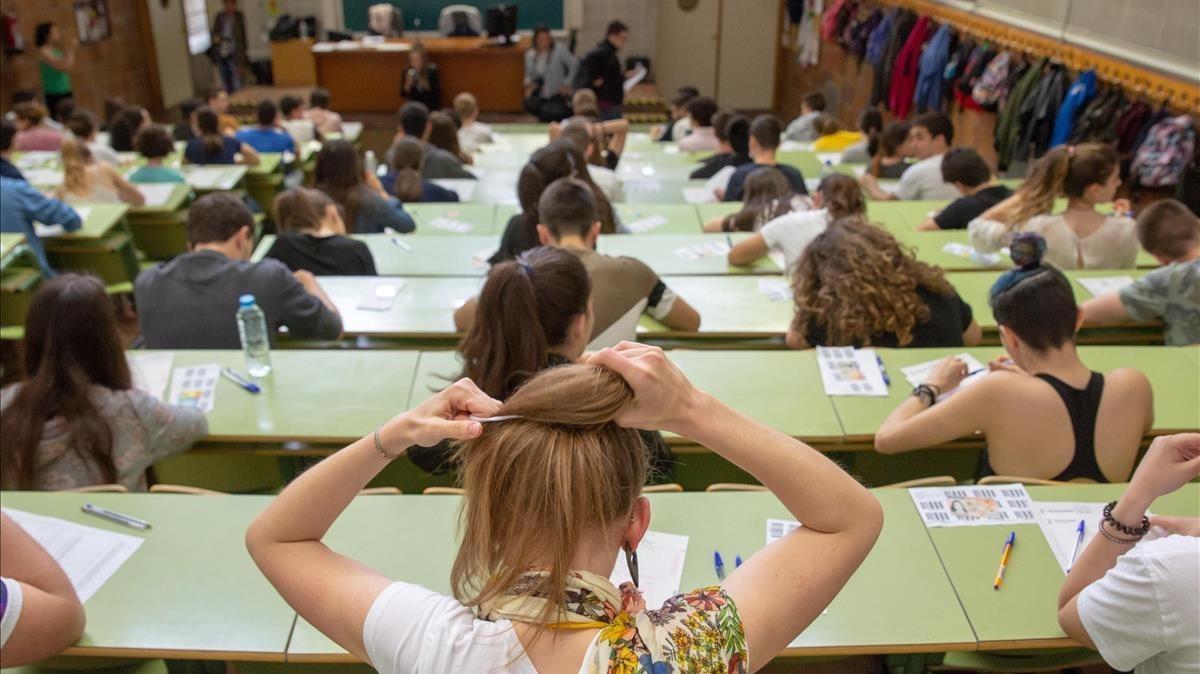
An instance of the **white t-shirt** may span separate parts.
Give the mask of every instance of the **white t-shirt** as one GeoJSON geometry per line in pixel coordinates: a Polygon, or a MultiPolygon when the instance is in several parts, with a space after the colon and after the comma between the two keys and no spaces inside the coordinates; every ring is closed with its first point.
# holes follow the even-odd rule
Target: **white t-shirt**
{"type": "Polygon", "coordinates": [[[1078,597],[1077,605],[1082,624],[1106,662],[1115,669],[1123,671],[1134,670],[1139,674],[1200,672],[1200,538],[1173,535],[1158,540],[1143,542],[1120,558],[1117,563],[1104,577],[1085,588],[1078,597]]]}
{"type": "Polygon", "coordinates": [[[778,217],[763,225],[760,231],[768,247],[782,252],[784,256],[787,276],[791,275],[795,265],[809,244],[827,228],[829,217],[826,209],[793,211],[778,217]]]}
{"type": "Polygon", "coordinates": [[[295,142],[297,149],[315,139],[315,126],[313,122],[307,119],[291,119],[280,122],[284,129],[295,142]]]}
{"type": "Polygon", "coordinates": [[[15,628],[20,616],[23,603],[23,592],[19,583],[13,579],[0,577],[0,583],[3,587],[4,598],[0,605],[0,648],[4,647],[15,628]]]}
{"type": "MultiPolygon", "coordinates": [[[[1135,220],[1126,216],[1107,216],[1099,228],[1084,238],[1079,238],[1062,215],[1043,215],[1032,218],[1018,230],[1040,233],[1046,241],[1045,260],[1060,269],[1127,269],[1135,266],[1138,249],[1135,220]]],[[[989,219],[977,218],[969,223],[968,230],[972,245],[981,252],[997,251],[1010,242],[1013,230],[1004,223],[989,219]]]]}
{"type": "Polygon", "coordinates": [[[953,184],[948,183],[943,180],[941,170],[941,164],[944,155],[936,155],[919,161],[911,165],[901,176],[894,193],[900,200],[951,200],[959,198],[961,195],[953,184]]]}
{"type": "Polygon", "coordinates": [[[493,142],[492,130],[490,126],[480,122],[476,122],[462,127],[458,131],[458,136],[462,151],[472,154],[478,151],[481,145],[488,144],[493,142]]]}

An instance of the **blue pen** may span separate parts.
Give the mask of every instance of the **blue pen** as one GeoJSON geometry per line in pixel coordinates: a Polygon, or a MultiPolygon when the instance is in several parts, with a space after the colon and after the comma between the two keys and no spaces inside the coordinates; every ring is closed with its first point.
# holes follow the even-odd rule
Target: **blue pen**
{"type": "Polygon", "coordinates": [[[886,386],[890,387],[891,383],[890,377],[882,360],[880,356],[876,355],[877,362],[879,366],[882,376],[886,386]]]}
{"type": "Polygon", "coordinates": [[[1074,564],[1083,541],[1085,528],[1085,521],[1081,519],[1077,527],[1077,538],[1071,556],[1067,571],[1069,573],[1074,564]]]}
{"type": "Polygon", "coordinates": [[[741,566],[742,562],[742,557],[741,559],[740,555],[736,555],[735,558],[735,569],[741,566]]]}
{"type": "Polygon", "coordinates": [[[222,376],[250,393],[257,394],[261,392],[261,388],[256,384],[246,379],[230,368],[224,367],[221,372],[222,376]]]}
{"type": "Polygon", "coordinates": [[[725,578],[724,564],[721,556],[718,551],[714,551],[714,566],[717,577],[719,581],[723,581],[725,578]]]}
{"type": "Polygon", "coordinates": [[[734,245],[732,239],[731,234],[727,232],[726,235],[727,244],[731,249],[734,245]]]}

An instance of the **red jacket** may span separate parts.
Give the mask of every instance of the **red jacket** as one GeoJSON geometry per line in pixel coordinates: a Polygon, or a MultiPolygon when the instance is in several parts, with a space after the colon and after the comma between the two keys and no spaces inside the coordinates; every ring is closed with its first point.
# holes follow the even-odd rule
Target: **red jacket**
{"type": "Polygon", "coordinates": [[[918,19],[898,55],[892,70],[892,82],[888,101],[890,110],[900,119],[906,118],[912,107],[919,71],[919,62],[923,46],[929,34],[930,18],[923,16],[918,19]]]}

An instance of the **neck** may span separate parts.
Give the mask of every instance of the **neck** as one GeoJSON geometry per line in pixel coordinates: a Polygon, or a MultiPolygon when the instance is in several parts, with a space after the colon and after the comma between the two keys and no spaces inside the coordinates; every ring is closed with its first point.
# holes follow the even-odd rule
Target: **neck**
{"type": "Polygon", "coordinates": [[[1084,376],[1091,371],[1079,359],[1076,346],[1073,342],[1069,342],[1060,347],[1042,352],[1028,351],[1023,359],[1025,370],[1032,374],[1046,373],[1062,379],[1066,379],[1084,376]]]}
{"type": "Polygon", "coordinates": [[[756,164],[761,164],[772,165],[776,163],[776,154],[774,150],[761,150],[756,153],[751,153],[756,164]]]}
{"type": "Polygon", "coordinates": [[[223,242],[211,242],[196,244],[191,248],[192,252],[209,251],[217,252],[231,259],[236,260],[243,259],[236,244],[232,241],[225,241],[223,242]]]}
{"type": "Polygon", "coordinates": [[[999,180],[993,177],[990,181],[974,187],[967,188],[964,194],[973,195],[981,191],[995,186],[999,184],[999,180]]]}
{"type": "Polygon", "coordinates": [[[1075,197],[1068,198],[1067,210],[1078,210],[1093,211],[1095,208],[1094,204],[1081,198],[1075,197]]]}
{"type": "Polygon", "coordinates": [[[594,247],[583,236],[577,235],[563,235],[553,244],[557,247],[570,247],[586,249],[590,249],[594,247]]]}
{"type": "Polygon", "coordinates": [[[149,166],[162,166],[163,162],[163,158],[147,158],[145,163],[149,166]]]}
{"type": "Polygon", "coordinates": [[[1193,248],[1186,254],[1176,259],[1168,261],[1171,263],[1182,263],[1194,261],[1200,258],[1200,246],[1198,246],[1193,248]]]}

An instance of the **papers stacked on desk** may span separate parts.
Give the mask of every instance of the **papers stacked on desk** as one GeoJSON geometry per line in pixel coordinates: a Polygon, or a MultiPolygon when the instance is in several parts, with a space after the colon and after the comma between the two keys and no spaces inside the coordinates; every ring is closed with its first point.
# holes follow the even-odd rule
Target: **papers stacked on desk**
{"type": "MultiPolygon", "coordinates": [[[[679,593],[689,539],[687,536],[647,531],[637,549],[639,573],[639,587],[648,608],[655,609],[660,608],[665,601],[679,593]]],[[[618,552],[616,565],[610,577],[611,582],[619,588],[621,583],[631,581],[623,550],[618,552]]]]}
{"type": "Polygon", "coordinates": [[[675,256],[688,261],[696,261],[705,258],[717,256],[724,256],[728,254],[730,250],[729,244],[726,241],[719,240],[715,241],[699,243],[678,248],[672,252],[675,256]]]}
{"type": "Polygon", "coordinates": [[[658,214],[645,217],[639,219],[625,224],[625,227],[632,233],[642,233],[660,228],[668,223],[668,218],[658,214]]]}
{"type": "MultiPolygon", "coordinates": [[[[956,388],[943,392],[939,395],[938,400],[943,400],[962,388],[973,384],[988,374],[988,369],[976,358],[972,355],[964,352],[953,356],[967,364],[968,373],[974,373],[964,379],[956,388]]],[[[911,386],[915,387],[927,381],[932,372],[944,359],[939,359],[906,367],[901,370],[906,379],[911,386]]]]}
{"type": "Polygon", "coordinates": [[[160,206],[164,205],[170,197],[173,192],[175,185],[172,183],[154,183],[150,184],[138,184],[134,186],[141,192],[145,199],[145,206],[149,207],[160,206]]]}
{"type": "Polygon", "coordinates": [[[177,368],[173,371],[170,392],[169,404],[177,406],[196,408],[205,413],[213,411],[215,400],[215,393],[222,366],[215,364],[208,365],[196,365],[177,368]]]}
{"type": "Polygon", "coordinates": [[[888,385],[885,381],[877,354],[874,349],[857,349],[850,347],[816,347],[817,359],[826,394],[833,396],[855,396],[886,397],[888,393],[888,385]]]}
{"type": "Polygon", "coordinates": [[[1037,522],[1034,504],[1023,484],[1017,484],[1002,485],[917,488],[908,490],[925,525],[930,528],[947,527],[1029,524],[1037,522]]]}
{"type": "Polygon", "coordinates": [[[470,223],[458,220],[454,218],[445,216],[439,216],[430,220],[427,224],[427,226],[440,230],[463,234],[469,233],[474,230],[474,226],[470,223]]]}

